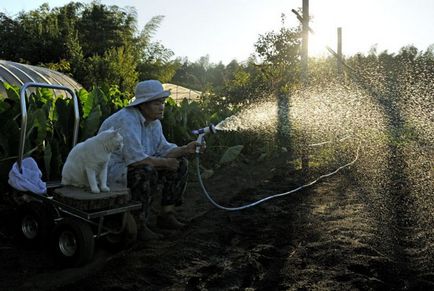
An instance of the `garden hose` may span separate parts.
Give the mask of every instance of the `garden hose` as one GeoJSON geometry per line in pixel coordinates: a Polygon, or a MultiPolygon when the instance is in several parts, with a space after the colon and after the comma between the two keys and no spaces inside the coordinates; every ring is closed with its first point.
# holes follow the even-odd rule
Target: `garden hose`
{"type": "Polygon", "coordinates": [[[196,153],[196,165],[198,180],[201,187],[204,195],[209,200],[211,204],[217,208],[228,211],[237,211],[242,210],[256,206],[266,201],[279,197],[285,196],[293,193],[310,186],[325,178],[333,175],[339,172],[339,171],[352,165],[358,160],[359,156],[360,146],[360,142],[356,152],[355,158],[350,162],[341,166],[335,170],[327,174],[321,175],[315,180],[284,193],[280,193],[268,196],[264,198],[248,204],[237,207],[226,207],[221,205],[214,200],[211,196],[206,189],[202,180],[200,169],[200,153],[196,153]]]}

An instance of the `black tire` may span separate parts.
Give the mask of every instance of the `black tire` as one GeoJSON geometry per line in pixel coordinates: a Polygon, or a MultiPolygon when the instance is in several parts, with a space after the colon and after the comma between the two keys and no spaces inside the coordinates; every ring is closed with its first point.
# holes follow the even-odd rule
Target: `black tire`
{"type": "Polygon", "coordinates": [[[16,229],[18,234],[18,238],[26,247],[35,248],[39,248],[45,245],[54,225],[53,219],[49,207],[43,203],[38,201],[31,201],[19,206],[17,210],[17,220],[16,229]]]}
{"type": "MultiPolygon", "coordinates": [[[[137,226],[136,222],[134,218],[130,213],[126,213],[125,222],[125,227],[123,231],[119,234],[108,234],[105,236],[103,238],[104,245],[109,249],[113,251],[118,251],[128,247],[132,245],[137,239],[137,226]]],[[[117,224],[119,225],[122,223],[123,215],[119,215],[115,217],[119,220],[117,224]]]]}
{"type": "Polygon", "coordinates": [[[83,265],[92,259],[95,247],[95,242],[92,230],[89,224],[76,218],[68,217],[60,222],[54,229],[51,243],[54,258],[59,265],[66,267],[75,267],[83,265]]]}

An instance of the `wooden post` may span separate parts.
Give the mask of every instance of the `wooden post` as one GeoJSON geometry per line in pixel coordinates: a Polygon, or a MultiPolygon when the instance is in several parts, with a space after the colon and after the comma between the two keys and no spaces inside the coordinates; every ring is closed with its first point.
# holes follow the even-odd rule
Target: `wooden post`
{"type": "Polygon", "coordinates": [[[343,28],[339,27],[337,29],[337,72],[339,77],[343,76],[342,75],[342,36],[342,29],[343,28]]]}
{"type": "Polygon", "coordinates": [[[302,43],[302,47],[301,62],[302,70],[301,74],[302,80],[304,86],[307,86],[308,80],[308,47],[309,25],[309,0],[303,0],[302,9],[302,43]]]}
{"type": "MultiPolygon", "coordinates": [[[[302,9],[302,44],[301,67],[301,77],[304,89],[306,89],[308,85],[309,81],[308,66],[308,46],[309,40],[308,42],[309,34],[309,0],[303,0],[302,9]]],[[[307,143],[307,137],[303,133],[301,144],[302,142],[301,165],[302,169],[303,177],[306,177],[309,169],[309,155],[307,143]]]]}

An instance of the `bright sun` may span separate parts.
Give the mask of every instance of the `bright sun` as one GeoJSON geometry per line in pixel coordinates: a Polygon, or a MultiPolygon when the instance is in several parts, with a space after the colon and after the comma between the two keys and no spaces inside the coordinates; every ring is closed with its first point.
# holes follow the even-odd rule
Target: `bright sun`
{"type": "Polygon", "coordinates": [[[310,34],[309,37],[309,55],[315,57],[320,57],[325,55],[328,54],[327,46],[333,49],[334,50],[336,50],[336,39],[337,39],[336,35],[334,39],[330,36],[323,34],[310,34]]]}
{"type": "Polygon", "coordinates": [[[313,31],[309,35],[309,55],[314,57],[318,57],[323,56],[329,54],[327,47],[328,47],[336,51],[337,49],[338,32],[337,32],[339,24],[337,20],[326,17],[322,17],[327,15],[322,14],[319,16],[314,18],[310,25],[313,31]]]}
{"type": "MultiPolygon", "coordinates": [[[[344,55],[368,50],[379,41],[374,35],[382,28],[371,21],[366,21],[366,15],[374,16],[377,11],[372,11],[370,7],[359,3],[356,6],[354,1],[350,1],[330,0],[328,1],[312,1],[310,12],[312,19],[310,25],[313,31],[309,36],[309,55],[313,57],[317,57],[329,55],[327,46],[337,52],[338,31],[338,27],[342,27],[342,49],[344,55]]],[[[380,40],[384,43],[387,39],[380,40]]],[[[382,15],[383,19],[387,16],[382,15]]]]}

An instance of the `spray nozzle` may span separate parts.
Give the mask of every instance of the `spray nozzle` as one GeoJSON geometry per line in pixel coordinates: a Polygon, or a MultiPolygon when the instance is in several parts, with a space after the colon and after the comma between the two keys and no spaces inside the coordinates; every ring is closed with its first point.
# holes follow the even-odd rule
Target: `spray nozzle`
{"type": "Polygon", "coordinates": [[[212,124],[209,125],[209,126],[195,130],[192,131],[192,133],[198,135],[197,141],[196,152],[198,155],[200,152],[200,150],[205,141],[204,142],[204,138],[205,134],[210,133],[211,133],[215,134],[217,131],[214,125],[212,124]]]}
{"type": "Polygon", "coordinates": [[[192,131],[192,133],[198,135],[202,134],[211,133],[215,134],[216,133],[216,129],[214,125],[212,124],[209,125],[209,126],[195,130],[192,131]]]}

